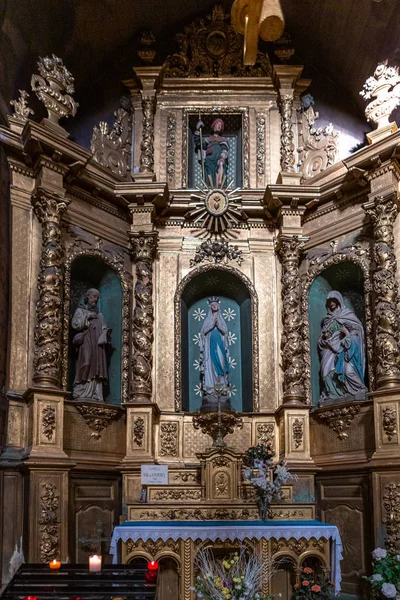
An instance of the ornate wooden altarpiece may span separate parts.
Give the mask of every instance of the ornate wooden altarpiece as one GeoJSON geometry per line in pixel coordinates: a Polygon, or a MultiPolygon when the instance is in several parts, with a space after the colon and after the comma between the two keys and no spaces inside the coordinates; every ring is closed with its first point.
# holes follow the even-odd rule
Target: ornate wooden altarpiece
{"type": "MultiPolygon", "coordinates": [[[[76,113],[72,76],[56,56],[40,60],[31,85],[49,113],[39,124],[32,119],[26,91],[14,103],[8,126],[0,126],[0,140],[8,161],[11,251],[9,255],[10,295],[7,378],[0,416],[8,428],[1,463],[3,580],[7,578],[9,560],[21,537],[26,560],[44,563],[55,557],[83,563],[95,546],[106,552],[105,543],[120,520],[255,520],[259,512],[251,490],[240,478],[240,457],[250,445],[269,442],[298,476],[279,504],[270,505],[271,520],[321,520],[337,525],[343,540],[343,590],[359,594],[373,544],[399,548],[400,435],[400,363],[398,318],[398,202],[400,135],[391,123],[375,131],[370,144],[337,163],[337,133],[332,126],[317,129],[312,100],[299,99],[311,82],[301,78],[302,67],[281,62],[293,53],[279,44],[275,64],[262,52],[253,67],[242,67],[242,38],[230,25],[229,15],[217,6],[210,15],[187,27],[178,37],[178,49],[159,66],[154,66],[154,38],[144,35],[139,53],[142,63],[125,82],[131,97],[116,110],[113,128],[102,122],[94,129],[91,151],[74,143],[58,120],[76,113]],[[241,310],[240,339],[250,373],[243,373],[241,427],[226,436],[229,450],[216,455],[208,452],[210,438],[194,425],[183,396],[188,375],[183,367],[182,350],[187,328],[188,309],[211,295],[226,296],[241,310]],[[363,297],[368,393],[361,398],[320,406],[312,391],[315,383],[309,299],[314,282],[333,268],[339,273],[358,272],[363,297]],[[70,313],[77,287],[72,285],[77,262],[94,266],[89,275],[115,273],[119,283],[116,305],[118,310],[120,395],[105,403],[72,401],[70,382],[70,313]],[[209,128],[214,118],[226,119],[229,142],[240,151],[233,160],[238,191],[224,180],[217,192],[208,185],[189,188],[199,168],[192,153],[198,114],[209,128]],[[150,488],[146,504],[141,504],[140,466],[144,464],[168,464],[169,485],[150,488]]],[[[297,565],[310,553],[329,564],[326,542],[278,539],[267,552],[291,556],[297,565]]],[[[127,561],[137,556],[174,558],[175,569],[188,569],[189,544],[167,547],[156,543],[125,547],[127,561]]],[[[181,600],[190,600],[189,573],[182,574],[181,600]]],[[[229,339],[237,344],[239,327],[229,339]]]]}

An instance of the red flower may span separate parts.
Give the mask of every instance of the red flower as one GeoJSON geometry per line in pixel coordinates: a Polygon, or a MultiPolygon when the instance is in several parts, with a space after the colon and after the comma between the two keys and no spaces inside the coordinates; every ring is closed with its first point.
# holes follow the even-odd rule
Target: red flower
{"type": "Polygon", "coordinates": [[[302,583],[303,586],[306,587],[310,585],[310,582],[307,580],[303,580],[302,583]]]}
{"type": "Polygon", "coordinates": [[[333,581],[329,581],[329,585],[334,586],[335,585],[333,581]]]}
{"type": "Polygon", "coordinates": [[[298,589],[299,588],[299,584],[297,582],[294,586],[295,589],[298,589]]]}
{"type": "Polygon", "coordinates": [[[309,574],[313,573],[313,569],[309,567],[306,567],[303,569],[303,573],[309,574]]]}
{"type": "Polygon", "coordinates": [[[321,591],[321,587],[320,586],[315,584],[315,586],[314,584],[311,588],[311,590],[314,592],[319,592],[321,591]]]}

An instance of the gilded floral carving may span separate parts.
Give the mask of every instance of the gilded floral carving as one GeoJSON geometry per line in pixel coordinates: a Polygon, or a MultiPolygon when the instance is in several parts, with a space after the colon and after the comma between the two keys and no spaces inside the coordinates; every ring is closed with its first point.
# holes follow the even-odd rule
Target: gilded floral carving
{"type": "Polygon", "coordinates": [[[295,449],[298,449],[303,443],[304,425],[303,421],[297,418],[293,420],[292,427],[292,435],[294,443],[295,449]]]}
{"type": "Polygon", "coordinates": [[[176,121],[177,117],[175,112],[167,112],[167,127],[166,150],[166,170],[168,183],[172,185],[174,184],[175,174],[175,159],[176,137],[176,121]]]}
{"type": "Polygon", "coordinates": [[[46,436],[48,440],[52,440],[56,425],[56,412],[54,407],[47,405],[42,411],[42,433],[46,436]]]}
{"type": "Polygon", "coordinates": [[[151,500],[158,500],[163,501],[168,500],[185,501],[189,500],[190,501],[202,500],[201,499],[202,494],[201,489],[168,489],[164,490],[160,490],[156,491],[151,500]]]}
{"type": "Polygon", "coordinates": [[[374,271],[373,275],[374,289],[374,313],[377,387],[381,388],[400,384],[400,358],[398,328],[399,319],[398,298],[398,284],[396,280],[397,263],[394,251],[394,242],[393,227],[398,211],[398,206],[393,196],[379,196],[362,206],[373,224],[374,240],[373,256],[374,260],[374,271]]]}
{"type": "Polygon", "coordinates": [[[178,456],[178,423],[174,422],[173,423],[165,422],[160,424],[160,456],[171,456],[175,457],[178,456]]]}
{"type": "Polygon", "coordinates": [[[256,427],[257,435],[257,444],[264,445],[271,444],[273,447],[274,443],[274,435],[275,427],[273,423],[257,423],[256,427]]]}
{"type": "Polygon", "coordinates": [[[281,94],[279,100],[279,104],[281,116],[281,170],[287,172],[294,172],[295,159],[294,152],[295,148],[293,140],[294,136],[293,131],[292,113],[293,109],[293,96],[290,94],[281,94]]]}
{"type": "Polygon", "coordinates": [[[126,179],[130,180],[130,175],[132,124],[132,111],[128,100],[114,112],[115,120],[111,130],[106,122],[102,121],[99,125],[94,127],[91,142],[91,151],[95,160],[100,164],[111,170],[115,174],[126,179]]]}
{"type": "Polygon", "coordinates": [[[92,430],[91,437],[96,440],[100,439],[101,433],[112,421],[117,421],[122,411],[119,407],[113,407],[109,405],[100,406],[89,403],[85,403],[75,402],[74,405],[85,420],[91,430],[92,430]]]}
{"type": "Polygon", "coordinates": [[[145,433],[145,422],[143,417],[139,416],[138,417],[134,419],[133,428],[133,440],[135,444],[139,447],[143,446],[144,437],[145,433]]]}
{"type": "Polygon", "coordinates": [[[397,434],[397,411],[395,405],[391,405],[384,408],[382,412],[382,426],[385,433],[390,442],[397,434]]]}
{"type": "Polygon", "coordinates": [[[233,246],[222,240],[210,240],[210,239],[201,243],[196,249],[194,259],[190,259],[190,265],[191,267],[199,265],[204,261],[216,264],[232,260],[237,262],[239,267],[244,260],[242,252],[237,245],[233,246]]]}
{"type": "Polygon", "coordinates": [[[41,512],[39,521],[41,538],[40,541],[40,560],[44,563],[48,563],[55,558],[58,559],[60,555],[59,544],[60,544],[59,529],[60,520],[59,519],[59,495],[57,492],[57,487],[51,483],[45,483],[41,485],[40,507],[41,512]]]}
{"type": "Polygon", "coordinates": [[[36,307],[35,348],[33,361],[34,369],[33,381],[40,386],[59,387],[61,382],[61,371],[62,313],[63,276],[63,261],[64,255],[61,243],[61,216],[66,211],[68,203],[63,197],[38,188],[32,200],[35,214],[42,225],[42,243],[40,263],[40,270],[38,278],[38,289],[39,297],[36,307]]]}
{"type": "Polygon", "coordinates": [[[347,430],[348,430],[354,418],[359,412],[361,407],[358,403],[343,407],[339,407],[319,413],[318,416],[321,420],[326,420],[329,425],[337,434],[339,439],[343,440],[348,438],[347,430]]]}
{"type": "Polygon", "coordinates": [[[256,161],[257,177],[259,184],[264,183],[265,167],[266,141],[266,115],[257,112],[256,121],[256,161]]]}
{"type": "Polygon", "coordinates": [[[139,540],[135,542],[131,539],[127,539],[126,546],[127,554],[130,554],[135,551],[139,550],[143,550],[149,554],[154,558],[158,553],[166,550],[167,549],[179,555],[180,545],[180,541],[174,541],[171,538],[165,541],[161,539],[154,541],[150,539],[145,541],[139,540]]]}
{"type": "Polygon", "coordinates": [[[218,497],[225,497],[228,495],[229,487],[228,488],[229,479],[227,473],[223,472],[218,472],[215,478],[215,496],[218,497]]]}
{"type": "Polygon", "coordinates": [[[388,549],[395,554],[400,553],[400,484],[396,484],[392,482],[386,485],[384,489],[383,502],[383,506],[385,513],[382,520],[386,527],[386,536],[385,541],[388,549]]]}
{"type": "Polygon", "coordinates": [[[281,288],[283,329],[281,342],[282,356],[282,362],[284,373],[283,390],[284,402],[305,401],[303,348],[301,330],[302,321],[301,312],[301,294],[299,270],[300,254],[305,242],[297,236],[289,238],[280,238],[277,250],[282,263],[281,288]]]}
{"type": "Polygon", "coordinates": [[[156,106],[156,96],[154,95],[147,96],[143,95],[142,100],[143,125],[142,132],[142,140],[140,148],[141,149],[140,160],[140,172],[153,172],[154,168],[154,118],[156,106]]]}
{"type": "MultiPolygon", "coordinates": [[[[219,508],[215,509],[189,509],[183,508],[179,509],[145,511],[139,514],[139,519],[148,520],[197,520],[201,521],[214,520],[257,520],[259,516],[258,509],[223,509],[219,508]]],[[[300,516],[297,511],[293,511],[297,514],[294,516],[300,516]]]]}
{"type": "Polygon", "coordinates": [[[130,232],[130,239],[132,254],[136,267],[135,302],[133,321],[133,347],[132,370],[133,374],[131,402],[147,402],[151,400],[152,392],[152,350],[154,313],[152,297],[153,260],[155,256],[158,236],[158,232],[130,232]]]}
{"type": "Polygon", "coordinates": [[[19,90],[20,95],[19,99],[10,101],[10,105],[14,107],[14,113],[12,116],[20,121],[26,121],[29,117],[30,114],[34,114],[33,110],[29,108],[27,101],[29,97],[29,93],[24,90],[19,90]]]}

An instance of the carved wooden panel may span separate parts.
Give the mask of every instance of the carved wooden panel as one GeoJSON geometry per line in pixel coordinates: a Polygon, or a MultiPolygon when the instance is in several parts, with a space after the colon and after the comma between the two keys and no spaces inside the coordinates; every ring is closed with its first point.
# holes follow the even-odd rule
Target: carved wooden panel
{"type": "Polygon", "coordinates": [[[71,503],[69,524],[70,542],[70,554],[71,562],[87,563],[89,556],[95,553],[103,555],[103,562],[111,563],[112,558],[108,553],[110,541],[114,525],[118,522],[121,511],[119,485],[117,478],[104,476],[100,479],[91,478],[84,474],[77,476],[71,481],[70,488],[71,503]]]}

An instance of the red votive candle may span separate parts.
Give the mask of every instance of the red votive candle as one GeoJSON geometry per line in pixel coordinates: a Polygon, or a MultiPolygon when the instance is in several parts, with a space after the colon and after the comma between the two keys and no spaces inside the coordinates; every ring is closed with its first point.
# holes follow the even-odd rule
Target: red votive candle
{"type": "Polygon", "coordinates": [[[150,561],[152,562],[148,562],[147,566],[148,570],[153,572],[158,570],[159,566],[158,562],[154,561],[150,561]]]}

